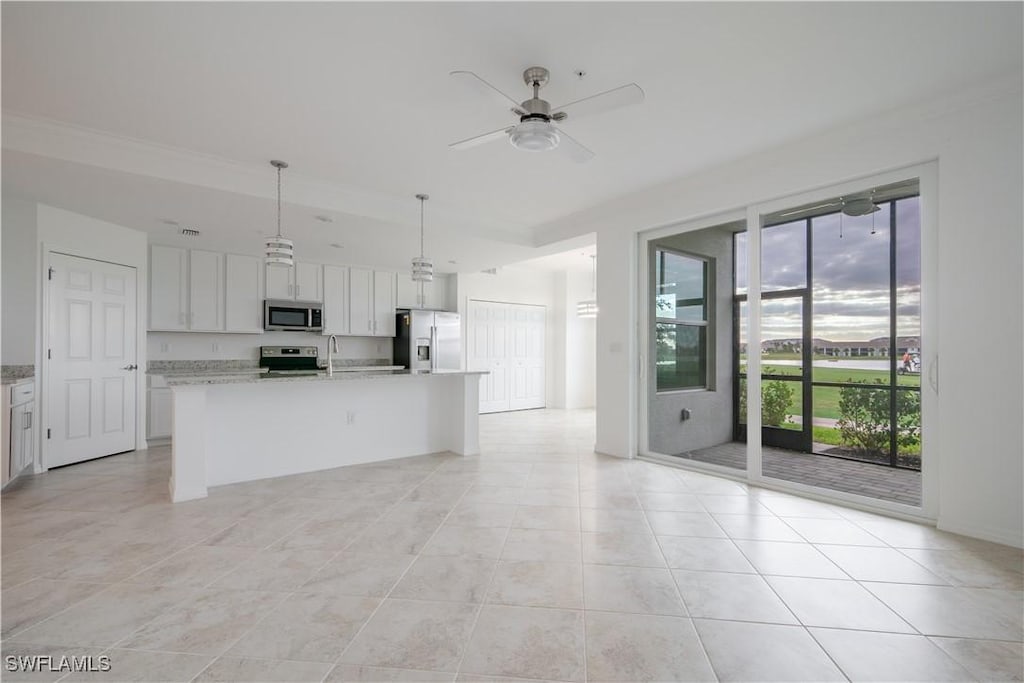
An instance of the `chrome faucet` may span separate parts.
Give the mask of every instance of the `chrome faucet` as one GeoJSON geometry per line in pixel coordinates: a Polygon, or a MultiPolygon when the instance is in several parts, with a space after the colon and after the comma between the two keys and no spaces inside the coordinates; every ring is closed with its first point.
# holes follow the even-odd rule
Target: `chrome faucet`
{"type": "Polygon", "coordinates": [[[340,353],[338,342],[336,335],[330,335],[328,339],[327,349],[328,353],[327,368],[327,372],[328,376],[333,376],[333,353],[340,353]]]}

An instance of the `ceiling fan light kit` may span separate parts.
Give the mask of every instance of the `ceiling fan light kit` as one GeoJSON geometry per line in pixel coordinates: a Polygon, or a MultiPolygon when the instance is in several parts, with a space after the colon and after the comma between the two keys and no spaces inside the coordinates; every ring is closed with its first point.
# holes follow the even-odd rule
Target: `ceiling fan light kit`
{"type": "Polygon", "coordinates": [[[294,243],[290,240],[281,236],[281,170],[288,167],[288,163],[280,160],[273,160],[269,163],[277,169],[277,236],[268,237],[265,242],[265,262],[270,265],[286,267],[292,267],[294,263],[294,243]]]}
{"type": "Polygon", "coordinates": [[[545,67],[534,66],[523,71],[523,80],[532,90],[532,97],[520,103],[471,71],[451,71],[450,75],[494,100],[505,109],[519,118],[518,123],[453,143],[448,147],[458,150],[466,149],[504,137],[517,149],[536,152],[560,149],[572,160],[582,162],[590,160],[595,154],[554,124],[567,119],[596,114],[644,101],[643,89],[633,83],[575,101],[555,108],[539,96],[541,88],[548,83],[551,74],[545,67]]]}

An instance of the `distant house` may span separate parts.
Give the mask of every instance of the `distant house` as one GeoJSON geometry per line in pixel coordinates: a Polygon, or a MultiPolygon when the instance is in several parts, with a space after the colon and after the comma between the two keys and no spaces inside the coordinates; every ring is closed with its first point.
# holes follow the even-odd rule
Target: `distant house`
{"type": "MultiPolygon", "coordinates": [[[[814,354],[836,357],[873,357],[884,358],[888,357],[890,337],[878,337],[867,341],[833,341],[816,337],[812,341],[814,354]]],[[[799,352],[802,348],[802,340],[798,338],[764,340],[761,345],[762,353],[799,352]]],[[[914,354],[920,353],[920,337],[897,337],[896,344],[896,355],[901,356],[907,352],[914,354]]]]}

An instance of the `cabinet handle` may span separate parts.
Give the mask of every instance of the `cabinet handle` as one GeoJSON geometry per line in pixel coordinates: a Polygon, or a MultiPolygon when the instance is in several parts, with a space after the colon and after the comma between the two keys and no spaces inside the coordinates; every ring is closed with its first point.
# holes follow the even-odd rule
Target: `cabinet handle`
{"type": "Polygon", "coordinates": [[[293,292],[294,286],[290,284],[288,286],[288,292],[289,296],[293,296],[293,292]]]}
{"type": "Polygon", "coordinates": [[[295,295],[297,299],[300,295],[300,291],[301,289],[300,285],[295,285],[295,295]]]}
{"type": "Polygon", "coordinates": [[[32,426],[32,417],[33,413],[28,412],[24,414],[24,422],[23,429],[30,429],[32,426]]]}

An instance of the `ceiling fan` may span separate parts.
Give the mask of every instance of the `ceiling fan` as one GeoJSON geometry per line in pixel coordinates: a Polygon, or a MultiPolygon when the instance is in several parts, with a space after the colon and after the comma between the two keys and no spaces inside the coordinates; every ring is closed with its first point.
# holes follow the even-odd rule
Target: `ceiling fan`
{"type": "Polygon", "coordinates": [[[586,162],[595,154],[554,124],[563,121],[606,112],[621,107],[639,103],[644,100],[644,92],[638,85],[632,83],[555,107],[539,97],[539,91],[549,81],[550,75],[546,68],[535,66],[523,71],[523,80],[533,91],[532,97],[520,103],[504,93],[473,72],[467,71],[452,71],[450,75],[489,97],[519,118],[519,123],[505,126],[499,129],[450,144],[451,149],[462,150],[505,137],[516,148],[531,151],[546,151],[558,148],[576,162],[586,162]]]}
{"type": "Polygon", "coordinates": [[[881,209],[874,201],[874,190],[867,194],[848,196],[841,196],[837,200],[813,206],[804,207],[780,214],[782,217],[831,207],[840,206],[841,213],[848,216],[860,216],[869,215],[881,209]]]}

